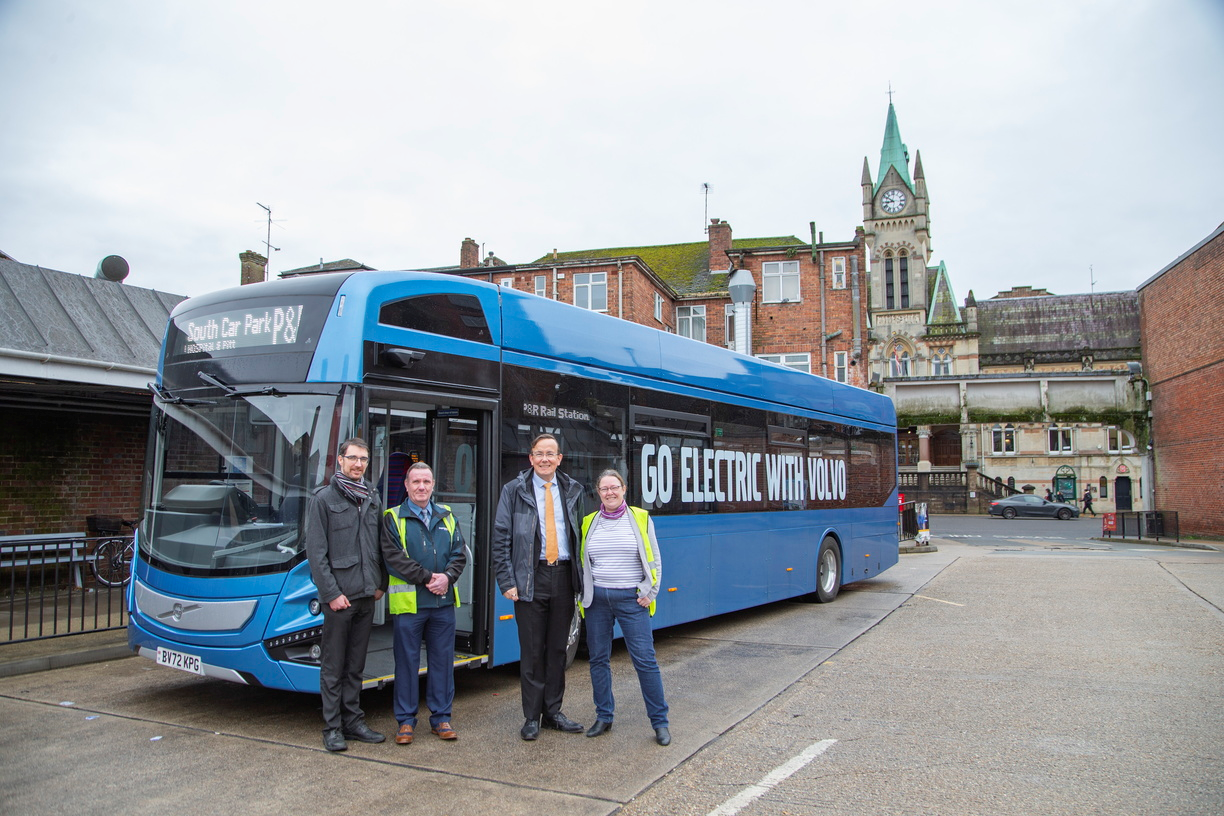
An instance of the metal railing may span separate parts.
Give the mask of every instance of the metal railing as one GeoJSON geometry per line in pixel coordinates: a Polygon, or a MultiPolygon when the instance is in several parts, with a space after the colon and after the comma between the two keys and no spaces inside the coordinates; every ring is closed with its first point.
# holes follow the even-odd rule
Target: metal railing
{"type": "Polygon", "coordinates": [[[1151,510],[1153,511],[1128,511],[1102,514],[1102,536],[1109,538],[1150,538],[1158,541],[1165,537],[1180,542],[1180,535],[1178,513],[1174,511],[1151,510]]]}
{"type": "Polygon", "coordinates": [[[918,531],[917,502],[911,501],[901,505],[899,511],[899,541],[911,541],[916,539],[918,531]]]}
{"type": "Polygon", "coordinates": [[[90,538],[67,535],[58,537],[43,535],[37,543],[17,540],[25,537],[0,538],[0,644],[127,628],[126,584],[108,586],[96,580],[93,569],[94,551],[100,542],[110,540],[113,536],[90,538]]]}

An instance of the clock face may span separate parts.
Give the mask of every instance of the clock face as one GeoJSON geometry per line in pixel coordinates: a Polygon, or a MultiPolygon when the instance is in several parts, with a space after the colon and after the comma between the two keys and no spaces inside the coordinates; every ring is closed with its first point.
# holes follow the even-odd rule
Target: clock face
{"type": "Polygon", "coordinates": [[[888,190],[881,199],[882,207],[886,212],[894,214],[899,212],[905,207],[907,199],[905,194],[899,190],[888,190]]]}

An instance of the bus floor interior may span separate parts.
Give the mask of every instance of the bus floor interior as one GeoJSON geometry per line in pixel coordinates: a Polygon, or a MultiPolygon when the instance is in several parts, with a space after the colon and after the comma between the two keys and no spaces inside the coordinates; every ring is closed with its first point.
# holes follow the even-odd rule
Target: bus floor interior
{"type": "MultiPolygon", "coordinates": [[[[393,681],[395,671],[393,626],[388,618],[387,623],[374,625],[367,652],[367,658],[363,678],[366,687],[389,684],[393,681]]],[[[487,662],[487,656],[456,651],[453,665],[472,667],[482,665],[487,662]]],[[[427,674],[427,648],[422,644],[418,674],[427,674]]]]}

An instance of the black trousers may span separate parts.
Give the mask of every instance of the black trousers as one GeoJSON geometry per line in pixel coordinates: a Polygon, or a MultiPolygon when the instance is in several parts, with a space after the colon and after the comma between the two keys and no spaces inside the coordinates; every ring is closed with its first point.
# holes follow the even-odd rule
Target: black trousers
{"type": "Polygon", "coordinates": [[[520,648],[520,677],[524,718],[535,719],[543,715],[551,717],[560,712],[564,693],[568,635],[575,608],[571,563],[567,561],[550,566],[544,561],[539,561],[535,569],[533,599],[514,603],[520,648]]]}
{"type": "Polygon", "coordinates": [[[326,603],[322,608],[324,620],[321,647],[320,691],[325,729],[350,729],[365,719],[359,704],[362,679],[372,627],[375,604],[373,597],[350,599],[350,606],[338,612],[332,611],[326,603]]]}

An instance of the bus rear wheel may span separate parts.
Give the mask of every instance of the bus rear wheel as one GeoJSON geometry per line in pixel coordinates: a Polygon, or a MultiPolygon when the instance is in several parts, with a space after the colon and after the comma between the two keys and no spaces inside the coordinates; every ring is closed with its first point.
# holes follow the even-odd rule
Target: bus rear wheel
{"type": "Polygon", "coordinates": [[[822,541],[817,558],[817,584],[814,599],[820,603],[827,603],[832,601],[837,597],[840,587],[841,566],[839,549],[836,541],[833,537],[829,536],[822,541]]]}

